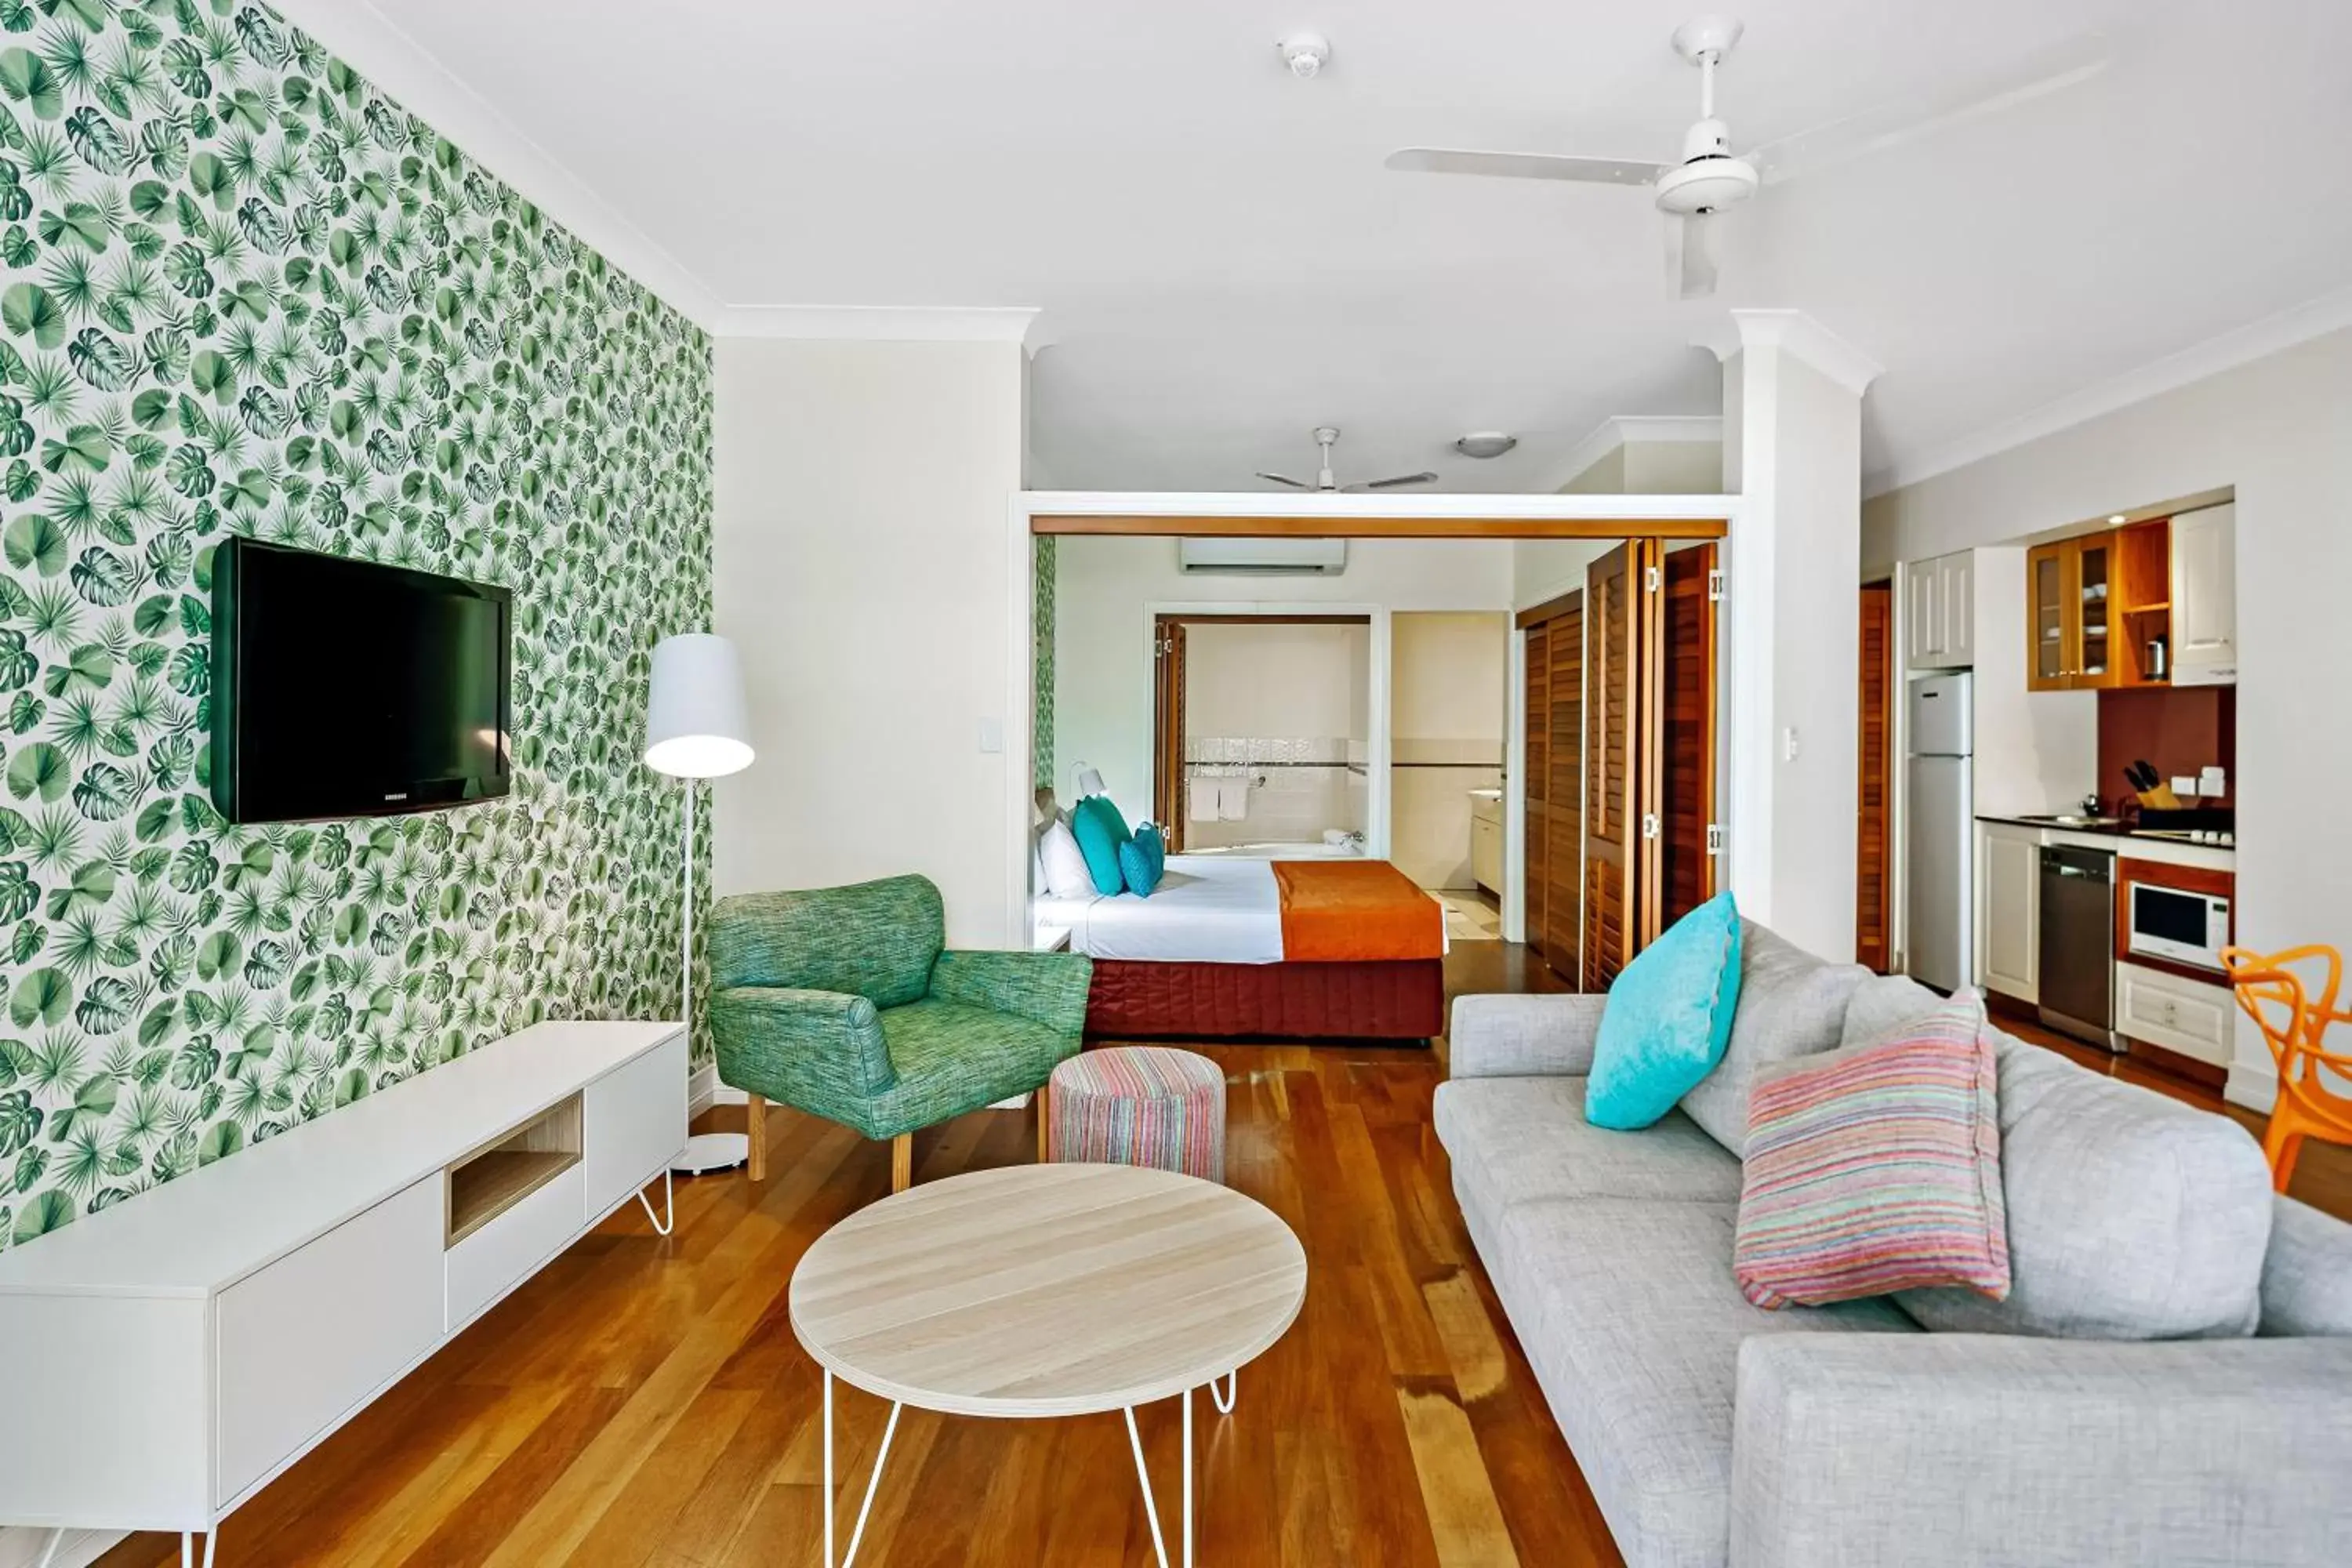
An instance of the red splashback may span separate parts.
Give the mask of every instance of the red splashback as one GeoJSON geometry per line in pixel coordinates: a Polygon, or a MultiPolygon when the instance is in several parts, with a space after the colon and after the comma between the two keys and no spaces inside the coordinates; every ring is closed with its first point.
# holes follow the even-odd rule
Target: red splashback
{"type": "MultiPolygon", "coordinates": [[[[2235,788],[2235,687],[2222,685],[2179,688],[2156,688],[2100,691],[2098,732],[2099,795],[2109,803],[2133,798],[2124,769],[2136,759],[2146,759],[2168,783],[2175,775],[2195,776],[2204,765],[2219,765],[2226,769],[2232,795],[2235,788]]],[[[2231,805],[2231,796],[2218,801],[2200,801],[2200,805],[2231,805]]]]}

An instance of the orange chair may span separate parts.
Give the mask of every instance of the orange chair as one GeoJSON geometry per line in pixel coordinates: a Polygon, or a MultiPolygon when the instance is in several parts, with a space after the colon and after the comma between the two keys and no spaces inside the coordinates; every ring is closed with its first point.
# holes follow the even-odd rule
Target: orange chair
{"type": "Polygon", "coordinates": [[[2263,956],[2232,945],[2221,954],[2240,1006],[2257,1023],[2277,1062],[2280,1090],[2269,1121],[2263,1147],[2278,1192],[2287,1190],[2304,1136],[2311,1133],[2329,1142],[2352,1144],[2352,1098],[2334,1091],[2322,1081],[2321,1068],[2352,1079],[2352,1057],[2326,1050],[2321,1044],[2329,1023],[2352,1020],[2352,1011],[2338,1010],[2336,1004],[2343,970],[2340,952],[2329,946],[2313,944],[2263,956]],[[2315,1000],[2296,969],[2318,969],[2321,984],[2315,1000]]]}

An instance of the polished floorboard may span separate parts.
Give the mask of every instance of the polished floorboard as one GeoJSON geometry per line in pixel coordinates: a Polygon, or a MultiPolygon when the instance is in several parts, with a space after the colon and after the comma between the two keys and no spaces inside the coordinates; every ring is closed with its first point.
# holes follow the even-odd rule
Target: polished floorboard
{"type": "MultiPolygon", "coordinates": [[[[771,1118],[771,1178],[756,1188],[739,1173],[677,1184],[675,1234],[657,1237],[636,1205],[622,1210],[236,1513],[221,1532],[221,1568],[296,1564],[807,1565],[821,1561],[819,1373],[790,1335],[784,1290],[795,1260],[824,1228],[887,1191],[888,1150],[830,1124],[782,1111],[771,1118]]],[[[1311,1271],[1306,1309],[1286,1339],[1244,1372],[1233,1416],[1195,1400],[1202,1564],[1582,1565],[1620,1561],[1462,1227],[1430,1121],[1431,1093],[1444,1075],[1442,1041],[1434,1047],[1207,1047],[1229,1078],[1228,1180],[1280,1213],[1303,1238],[1311,1271]]],[[[859,1562],[883,1565],[1148,1565],[1154,1561],[1122,1422],[1115,1415],[1022,1424],[959,1419],[908,1411],[895,1440],[859,1562]]],[[[917,1141],[918,1180],[1030,1160],[1035,1134],[1026,1110],[971,1114],[917,1141]]],[[[1450,992],[1558,989],[1524,947],[1461,942],[1447,963],[1450,992]]],[[[887,1406],[854,1391],[842,1396],[842,1540],[862,1494],[887,1406]]],[[[1141,1411],[1140,1425],[1171,1547],[1180,1499],[1173,1403],[1141,1411]]],[[[2352,1152],[2308,1143],[2297,1195],[2352,1217],[2352,1152]]],[[[2211,1090],[2003,1022],[2095,1068],[2219,1110],[2211,1090]]],[[[105,1556],[106,1568],[176,1563],[177,1539],[142,1534],[105,1556]]]]}
{"type": "MultiPolygon", "coordinates": [[[[806,1565],[822,1560],[820,1380],[788,1328],[785,1289],[795,1260],[827,1226],[888,1191],[888,1148],[812,1118],[772,1115],[770,1179],[755,1189],[740,1173],[677,1184],[675,1234],[661,1239],[631,1204],[226,1521],[219,1544],[221,1568],[291,1564],[806,1565]]],[[[1573,1565],[1620,1562],[1464,1232],[1429,1117],[1442,1049],[1242,1045],[1206,1047],[1228,1073],[1228,1182],[1276,1209],[1301,1236],[1311,1268],[1303,1316],[1273,1351],[1243,1370],[1233,1415],[1195,1398],[1202,1564],[1573,1565]]],[[[900,1420],[858,1561],[884,1568],[972,1564],[1144,1567],[1155,1560],[1120,1416],[1014,1423],[943,1417],[910,1410],[900,1420]]],[[[1030,1113],[988,1110],[917,1140],[918,1181],[1034,1158],[1030,1113]]],[[[887,1405],[850,1390],[840,1396],[844,1544],[881,1433],[887,1405]]],[[[1448,972],[1454,990],[1552,988],[1519,948],[1464,942],[1448,972]]],[[[1177,1406],[1170,1401],[1139,1414],[1171,1551],[1180,1503],[1177,1406]]],[[[142,1534],[102,1559],[108,1568],[177,1563],[177,1539],[142,1534]]]]}

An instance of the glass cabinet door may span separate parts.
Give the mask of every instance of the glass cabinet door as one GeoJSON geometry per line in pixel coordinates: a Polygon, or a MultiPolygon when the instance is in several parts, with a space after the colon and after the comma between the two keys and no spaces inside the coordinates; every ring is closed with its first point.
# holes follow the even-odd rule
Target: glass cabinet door
{"type": "Polygon", "coordinates": [[[2029,583],[2032,688],[2053,689],[2063,687],[2072,668],[2068,657],[2065,554],[2064,545],[2049,545],[2033,548],[2028,554],[2029,583]]]}
{"type": "Polygon", "coordinates": [[[2073,667],[2075,685],[2098,686],[2111,684],[2115,679],[2111,651],[2115,646],[2110,627],[2110,592],[2114,579],[2114,534],[2090,536],[2078,541],[2075,586],[2077,595],[2079,658],[2073,667]]]}

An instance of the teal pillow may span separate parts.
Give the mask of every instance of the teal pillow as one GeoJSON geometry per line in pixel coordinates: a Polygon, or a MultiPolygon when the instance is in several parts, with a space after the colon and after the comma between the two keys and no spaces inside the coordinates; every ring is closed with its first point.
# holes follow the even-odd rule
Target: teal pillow
{"type": "Polygon", "coordinates": [[[1118,850],[1131,837],[1123,817],[1108,796],[1098,795],[1083,798],[1072,813],[1071,827],[1097,893],[1110,897],[1118,894],[1124,887],[1118,850]]]}
{"type": "Polygon", "coordinates": [[[1139,827],[1129,840],[1118,847],[1118,859],[1127,889],[1141,897],[1149,897],[1161,881],[1165,865],[1165,842],[1160,831],[1156,826],[1147,823],[1139,827]]]}
{"type": "Polygon", "coordinates": [[[1741,925],[1731,893],[1726,891],[1687,914],[1627,965],[1610,989],[1601,1022],[1586,1095],[1586,1118],[1591,1125],[1618,1130],[1645,1129],[1662,1118],[1721,1060],[1727,1046],[1740,983],[1741,925]]]}

